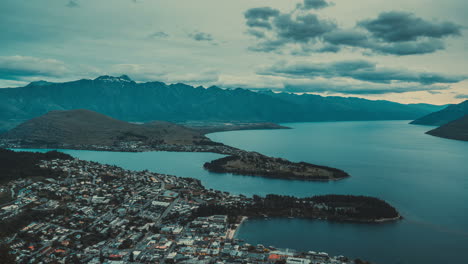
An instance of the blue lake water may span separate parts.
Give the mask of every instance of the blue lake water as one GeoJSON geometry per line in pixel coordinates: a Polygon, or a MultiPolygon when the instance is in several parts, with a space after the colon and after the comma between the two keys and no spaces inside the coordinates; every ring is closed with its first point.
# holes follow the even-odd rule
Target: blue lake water
{"type": "Polygon", "coordinates": [[[304,196],[333,193],[342,194],[359,194],[379,197],[391,203],[402,213],[405,219],[399,222],[375,225],[343,223],[333,223],[300,219],[262,219],[245,221],[236,236],[250,243],[307,250],[324,251],[334,255],[357,257],[385,264],[408,263],[467,263],[468,241],[468,142],[443,139],[423,134],[432,127],[408,125],[406,121],[377,121],[373,122],[337,122],[284,124],[294,128],[290,130],[262,130],[226,132],[210,134],[211,139],[239,148],[260,152],[267,155],[286,158],[295,161],[303,161],[340,168],[350,173],[351,178],[331,183],[292,181],[226,174],[209,173],[202,168],[203,163],[222,156],[210,153],[179,153],[163,152],[129,153],[65,150],[63,151],[81,159],[116,165],[129,169],[141,170],[146,169],[157,172],[200,179],[205,186],[233,193],[250,195],[271,193],[304,196]]]}

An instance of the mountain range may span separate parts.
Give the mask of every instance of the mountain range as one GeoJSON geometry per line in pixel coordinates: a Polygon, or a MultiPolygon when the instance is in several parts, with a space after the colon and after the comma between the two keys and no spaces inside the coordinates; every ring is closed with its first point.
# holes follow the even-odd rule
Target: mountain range
{"type": "Polygon", "coordinates": [[[0,130],[8,130],[25,121],[54,110],[89,109],[120,120],[135,122],[146,122],[154,120],[162,120],[174,122],[199,121],[279,122],[338,121],[353,120],[412,120],[441,109],[442,106],[419,104],[403,104],[387,101],[375,101],[356,98],[330,97],[308,94],[301,95],[268,91],[257,92],[246,89],[222,89],[218,87],[195,87],[184,84],[168,84],[157,82],[136,83],[124,74],[122,77],[102,76],[95,79],[85,79],[61,83],[52,83],[44,81],[34,82],[24,87],[0,89],[0,130]]]}
{"type": "Polygon", "coordinates": [[[415,120],[410,123],[412,124],[425,125],[440,126],[456,120],[461,118],[468,114],[468,100],[466,100],[459,104],[451,105],[439,111],[434,112],[422,117],[415,120]]]}

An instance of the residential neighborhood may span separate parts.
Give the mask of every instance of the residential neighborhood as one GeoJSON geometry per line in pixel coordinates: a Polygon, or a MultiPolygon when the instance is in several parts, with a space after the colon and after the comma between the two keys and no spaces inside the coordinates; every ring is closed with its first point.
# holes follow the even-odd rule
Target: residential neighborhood
{"type": "Polygon", "coordinates": [[[223,192],[205,189],[198,180],[142,171],[129,171],[118,167],[75,159],[65,160],[56,160],[40,162],[40,167],[62,172],[60,177],[52,178],[24,178],[12,181],[0,187],[0,191],[11,195],[13,199],[1,206],[0,212],[2,243],[8,244],[18,263],[208,263],[277,263],[300,264],[337,263],[355,263],[342,256],[334,257],[322,252],[298,252],[288,249],[282,249],[267,245],[255,245],[236,239],[236,232],[246,218],[223,215],[199,216],[196,210],[202,206],[212,204],[226,205],[233,204],[240,205],[249,203],[251,199],[241,195],[233,195],[223,192]]]}

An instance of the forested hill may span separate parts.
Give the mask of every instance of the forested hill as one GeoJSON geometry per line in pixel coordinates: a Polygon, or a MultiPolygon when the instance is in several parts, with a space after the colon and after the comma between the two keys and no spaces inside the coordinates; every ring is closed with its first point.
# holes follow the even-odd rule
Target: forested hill
{"type": "Polygon", "coordinates": [[[35,82],[21,88],[0,89],[0,131],[10,129],[22,122],[54,110],[88,109],[122,120],[134,122],[146,122],[154,120],[161,120],[177,122],[194,120],[209,121],[275,122],[335,121],[340,120],[393,120],[398,119],[413,120],[434,111],[440,110],[440,106],[422,105],[407,105],[386,101],[373,101],[356,98],[330,97],[324,97],[316,95],[299,95],[283,93],[263,92],[256,92],[244,89],[230,89],[194,87],[183,84],[168,84],[157,82],[136,83],[126,76],[117,77],[107,76],[102,76],[93,80],[85,79],[76,81],[61,83],[35,82]]]}
{"type": "Polygon", "coordinates": [[[448,123],[437,128],[427,132],[427,134],[440,137],[451,139],[459,140],[468,141],[468,115],[465,115],[464,117],[448,123]]]}
{"type": "Polygon", "coordinates": [[[144,124],[135,124],[118,120],[96,112],[83,109],[60,111],[52,111],[44,115],[32,119],[3,134],[0,134],[0,139],[17,141],[26,146],[30,145],[35,146],[40,145],[55,146],[61,146],[66,145],[70,147],[84,145],[112,146],[117,144],[136,141],[143,142],[148,145],[159,144],[190,145],[197,144],[197,145],[212,144],[211,140],[204,136],[201,132],[168,122],[156,121],[144,124]]]}
{"type": "Polygon", "coordinates": [[[377,198],[364,196],[342,195],[323,195],[305,198],[298,198],[294,197],[269,194],[265,197],[254,195],[251,203],[238,205],[224,205],[210,204],[204,205],[197,209],[195,216],[207,216],[219,214],[225,214],[232,218],[238,216],[261,217],[294,217],[314,219],[324,219],[340,221],[369,222],[376,223],[390,221],[396,221],[402,219],[400,213],[392,206],[386,202],[377,198]]]}
{"type": "Polygon", "coordinates": [[[17,152],[10,150],[0,148],[0,184],[19,178],[28,177],[53,177],[58,173],[47,169],[40,168],[38,165],[39,162],[43,160],[64,159],[72,159],[72,157],[66,154],[60,152],[54,151],[44,153],[22,152],[17,152]]]}

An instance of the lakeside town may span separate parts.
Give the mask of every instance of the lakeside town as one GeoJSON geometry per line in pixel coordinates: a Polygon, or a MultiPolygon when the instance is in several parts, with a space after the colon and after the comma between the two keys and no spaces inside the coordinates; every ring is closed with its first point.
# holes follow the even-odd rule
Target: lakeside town
{"type": "MultiPolygon", "coordinates": [[[[204,188],[198,180],[142,171],[129,171],[118,167],[74,159],[55,159],[39,163],[40,168],[60,172],[58,177],[50,178],[38,177],[18,179],[0,186],[0,192],[8,195],[12,198],[3,204],[0,210],[1,230],[2,243],[9,245],[17,263],[205,263],[286,263],[290,264],[347,263],[366,263],[360,260],[351,260],[342,256],[333,257],[323,252],[298,252],[288,249],[281,249],[266,245],[252,245],[237,239],[235,234],[245,217],[240,215],[219,214],[206,215],[199,209],[214,206],[223,206],[248,207],[252,202],[252,198],[204,188]]],[[[326,207],[325,203],[315,203],[314,207],[321,208],[326,207]]]]}
{"type": "Polygon", "coordinates": [[[208,152],[220,154],[228,156],[204,164],[204,169],[217,173],[229,173],[262,177],[312,181],[331,181],[340,180],[351,176],[347,173],[338,169],[329,167],[316,165],[304,162],[292,162],[285,159],[270,157],[257,152],[243,150],[220,143],[209,141],[198,144],[149,144],[143,141],[121,141],[113,145],[99,145],[95,144],[91,145],[54,143],[55,144],[40,144],[21,140],[3,139],[0,138],[0,148],[51,149],[67,149],[84,150],[103,151],[126,152],[168,151],[173,152],[208,152]]]}
{"type": "Polygon", "coordinates": [[[64,143],[42,144],[35,142],[26,142],[22,140],[6,139],[0,139],[0,148],[16,148],[23,149],[21,148],[36,149],[66,149],[87,150],[104,151],[127,152],[165,151],[180,152],[209,152],[227,155],[239,155],[247,151],[236,148],[219,143],[213,142],[210,144],[194,144],[190,145],[188,144],[183,145],[181,144],[153,144],[151,145],[141,141],[122,141],[113,145],[91,144],[68,144],[64,143]]]}

